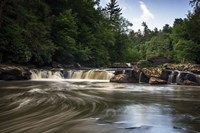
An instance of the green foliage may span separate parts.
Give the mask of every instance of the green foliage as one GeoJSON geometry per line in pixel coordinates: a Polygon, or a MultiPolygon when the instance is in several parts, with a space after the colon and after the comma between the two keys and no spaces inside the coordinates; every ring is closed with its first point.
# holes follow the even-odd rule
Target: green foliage
{"type": "Polygon", "coordinates": [[[128,48],[124,51],[125,53],[124,52],[125,57],[125,61],[128,62],[136,62],[140,60],[141,58],[141,54],[135,47],[131,48],[132,47],[128,48]]]}
{"type": "MultiPolygon", "coordinates": [[[[199,14],[200,14],[199,0],[191,0],[190,3],[194,8],[193,12],[188,13],[187,19],[175,19],[173,27],[171,27],[167,24],[163,26],[163,29],[159,30],[156,27],[154,30],[150,30],[146,22],[142,22],[143,31],[139,30],[136,32],[129,29],[132,25],[129,21],[122,17],[121,9],[117,0],[111,0],[104,9],[99,4],[99,0],[45,0],[5,0],[0,2],[0,63],[15,63],[24,64],[49,65],[54,61],[63,64],[68,64],[79,63],[83,65],[100,67],[103,66],[107,66],[114,62],[135,62],[139,60],[144,60],[154,56],[163,56],[168,58],[175,62],[191,62],[200,63],[199,52],[200,54],[200,24],[199,22],[200,18],[199,14]]],[[[149,66],[149,62],[142,61],[141,67],[145,67],[149,66]]]]}
{"type": "Polygon", "coordinates": [[[189,40],[179,40],[177,44],[175,45],[175,49],[177,57],[178,60],[183,63],[188,63],[188,62],[190,63],[194,61],[199,60],[200,46],[194,43],[193,41],[189,40]]]}
{"type": "Polygon", "coordinates": [[[30,53],[29,49],[25,43],[25,41],[22,34],[23,34],[24,30],[20,27],[17,25],[10,25],[1,29],[0,34],[0,44],[1,59],[3,62],[6,61],[10,63],[13,62],[17,63],[15,62],[23,63],[28,62],[31,57],[31,51],[30,53]]]}
{"type": "Polygon", "coordinates": [[[75,15],[71,13],[73,12],[70,10],[66,10],[57,17],[56,16],[55,21],[53,24],[52,33],[54,44],[56,45],[57,49],[56,49],[54,57],[55,61],[59,62],[60,63],[70,63],[74,62],[75,58],[74,56],[76,53],[77,48],[76,47],[76,41],[75,39],[77,35],[77,31],[76,20],[75,15]]]}
{"type": "Polygon", "coordinates": [[[196,63],[200,63],[199,55],[200,51],[200,40],[199,36],[200,32],[200,22],[199,24],[200,17],[199,15],[200,11],[200,7],[198,6],[194,8],[194,12],[188,14],[188,18],[178,22],[179,23],[175,23],[174,26],[173,30],[172,35],[171,35],[173,39],[174,47],[176,58],[177,61],[182,62],[196,63]]]}
{"type": "Polygon", "coordinates": [[[140,60],[138,63],[139,68],[145,68],[150,67],[150,62],[146,60],[140,60]]]}
{"type": "Polygon", "coordinates": [[[146,47],[146,57],[149,58],[155,56],[160,56],[169,57],[170,55],[171,50],[172,52],[172,42],[170,37],[168,33],[166,33],[162,32],[158,34],[150,39],[150,41],[148,41],[145,43],[146,47]]]}

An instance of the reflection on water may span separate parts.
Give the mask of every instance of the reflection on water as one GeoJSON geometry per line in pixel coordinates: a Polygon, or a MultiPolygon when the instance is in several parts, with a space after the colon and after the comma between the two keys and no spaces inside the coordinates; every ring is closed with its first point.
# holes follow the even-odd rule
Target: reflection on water
{"type": "Polygon", "coordinates": [[[16,132],[14,133],[25,132],[31,132],[35,133],[44,132],[52,133],[56,132],[63,133],[143,133],[196,133],[200,132],[200,87],[172,86],[151,86],[143,84],[126,84],[106,83],[84,81],[75,82],[74,80],[68,81],[61,81],[24,81],[8,82],[0,81],[0,132],[5,133],[16,132]]]}

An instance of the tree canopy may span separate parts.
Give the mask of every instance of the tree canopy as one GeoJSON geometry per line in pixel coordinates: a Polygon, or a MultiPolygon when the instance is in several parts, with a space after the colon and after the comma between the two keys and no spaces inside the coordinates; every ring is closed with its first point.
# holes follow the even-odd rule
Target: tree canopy
{"type": "Polygon", "coordinates": [[[34,64],[35,65],[49,65],[53,62],[64,64],[70,64],[79,63],[88,66],[100,67],[109,65],[114,62],[135,62],[143,59],[147,59],[156,56],[163,56],[168,58],[175,62],[185,62],[200,63],[199,52],[200,54],[200,14],[200,0],[192,0],[188,3],[193,7],[193,11],[188,13],[187,17],[183,19],[178,18],[174,20],[174,24],[172,27],[167,24],[163,26],[163,29],[159,30],[156,27],[154,30],[150,30],[146,22],[142,23],[143,29],[136,32],[129,28],[133,25],[122,16],[122,10],[119,5],[117,0],[111,0],[104,9],[100,5],[100,0],[16,0],[0,0],[0,63],[34,64]]]}

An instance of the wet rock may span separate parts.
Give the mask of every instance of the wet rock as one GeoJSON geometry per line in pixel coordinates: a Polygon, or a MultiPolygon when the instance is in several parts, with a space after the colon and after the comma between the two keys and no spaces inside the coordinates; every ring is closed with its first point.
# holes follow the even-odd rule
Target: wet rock
{"type": "Polygon", "coordinates": [[[183,85],[191,85],[195,86],[200,85],[198,83],[188,80],[184,80],[183,83],[183,85]]]}
{"type": "Polygon", "coordinates": [[[113,63],[111,67],[112,68],[126,68],[131,67],[131,64],[129,63],[113,63]]]}
{"type": "Polygon", "coordinates": [[[185,71],[175,71],[176,74],[177,72],[176,79],[176,83],[179,85],[192,85],[192,84],[196,85],[200,84],[199,79],[198,77],[200,76],[196,74],[191,72],[185,71]]]}
{"type": "Polygon", "coordinates": [[[159,79],[160,78],[151,77],[149,81],[149,84],[155,85],[158,84],[167,84],[167,81],[159,79]]]}
{"type": "Polygon", "coordinates": [[[172,73],[172,71],[166,70],[162,70],[160,77],[160,79],[165,80],[167,81],[172,73]]]}
{"type": "Polygon", "coordinates": [[[128,75],[124,74],[119,74],[117,75],[116,75],[110,79],[110,82],[125,83],[129,82],[128,81],[128,75]]]}
{"type": "Polygon", "coordinates": [[[139,83],[139,73],[137,71],[133,70],[126,70],[125,73],[128,77],[127,79],[128,83],[139,83]]]}
{"type": "Polygon", "coordinates": [[[29,70],[27,68],[15,66],[7,65],[0,65],[0,80],[26,80],[31,78],[31,74],[29,70]]]}
{"type": "Polygon", "coordinates": [[[175,70],[184,71],[188,71],[198,74],[200,74],[200,65],[198,64],[164,64],[164,66],[166,69],[175,70]]]}
{"type": "Polygon", "coordinates": [[[200,74],[200,65],[198,64],[194,64],[189,67],[191,68],[187,68],[189,69],[187,70],[197,74],[200,74]]]}
{"type": "Polygon", "coordinates": [[[115,73],[113,74],[117,75],[111,79],[111,82],[117,82],[114,80],[118,80],[113,78],[118,78],[123,75],[126,75],[126,79],[122,82],[131,83],[139,83],[139,79],[140,71],[132,69],[124,69],[126,68],[122,69],[115,70],[115,73]]]}
{"type": "Polygon", "coordinates": [[[183,71],[184,70],[188,67],[188,64],[171,64],[167,63],[163,65],[166,69],[175,70],[183,71]]]}
{"type": "Polygon", "coordinates": [[[143,68],[142,71],[148,78],[153,77],[157,77],[158,79],[161,75],[163,70],[160,68],[155,68],[151,67],[149,68],[143,68]]]}
{"type": "Polygon", "coordinates": [[[139,81],[139,83],[149,83],[149,77],[148,77],[142,72],[140,72],[139,81]]]}

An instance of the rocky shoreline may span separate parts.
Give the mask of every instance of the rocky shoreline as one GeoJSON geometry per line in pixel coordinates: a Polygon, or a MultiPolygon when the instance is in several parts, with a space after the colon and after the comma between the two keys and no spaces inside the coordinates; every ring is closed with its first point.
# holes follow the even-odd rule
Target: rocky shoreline
{"type": "MultiPolygon", "coordinates": [[[[188,85],[192,85],[199,86],[200,84],[200,65],[196,64],[165,64],[159,67],[156,67],[140,68],[136,65],[132,67],[124,68],[116,68],[112,70],[116,71],[114,73],[115,76],[110,79],[110,82],[123,83],[147,83],[152,85],[167,84],[188,85]]],[[[5,80],[9,81],[10,80],[27,80],[31,79],[32,72],[31,74],[30,68],[24,66],[10,65],[0,65],[0,80],[5,80]]],[[[55,70],[57,68],[51,68],[51,70],[55,70]]]]}
{"type": "Polygon", "coordinates": [[[168,84],[187,85],[200,85],[200,65],[196,64],[165,64],[161,67],[155,67],[143,68],[141,69],[136,67],[131,70],[118,72],[110,81],[112,82],[123,83],[148,83],[153,85],[162,84],[168,84]]]}
{"type": "Polygon", "coordinates": [[[31,77],[31,71],[30,73],[29,68],[23,66],[9,65],[0,65],[0,80],[29,80],[31,77]]]}

